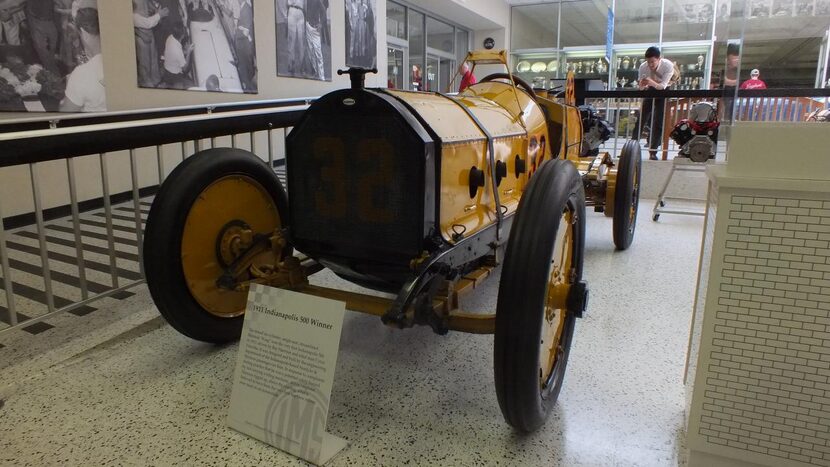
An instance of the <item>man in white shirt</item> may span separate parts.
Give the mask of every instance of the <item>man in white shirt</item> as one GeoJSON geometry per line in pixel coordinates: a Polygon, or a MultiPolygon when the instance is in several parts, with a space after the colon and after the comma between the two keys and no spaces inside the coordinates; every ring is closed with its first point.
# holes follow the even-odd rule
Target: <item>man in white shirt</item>
{"type": "MultiPolygon", "coordinates": [[[[674,66],[670,60],[661,57],[660,49],[653,46],[648,48],[645,54],[646,62],[640,66],[638,80],[639,90],[663,90],[668,87],[674,72],[674,66]]],[[[642,125],[638,133],[647,132],[647,138],[651,160],[657,160],[657,149],[662,143],[665,100],[661,98],[648,98],[643,101],[640,123],[642,125]]]]}
{"type": "Polygon", "coordinates": [[[80,7],[75,15],[74,22],[79,31],[81,41],[87,56],[91,58],[85,63],[76,66],[67,79],[67,84],[64,98],[61,103],[60,110],[66,112],[90,112],[106,110],[106,99],[104,79],[103,61],[101,53],[100,32],[97,7],[94,0],[79,0],[80,7]]]}
{"type": "Polygon", "coordinates": [[[191,43],[184,47],[182,43],[185,37],[185,30],[183,24],[175,24],[170,35],[167,38],[165,42],[163,72],[163,81],[167,87],[177,89],[186,89],[193,84],[188,75],[191,54],[195,46],[191,43]]]}

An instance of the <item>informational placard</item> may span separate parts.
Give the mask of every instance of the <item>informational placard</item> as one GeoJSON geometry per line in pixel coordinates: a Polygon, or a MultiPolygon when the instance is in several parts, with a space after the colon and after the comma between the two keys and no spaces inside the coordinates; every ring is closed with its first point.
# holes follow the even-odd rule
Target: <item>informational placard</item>
{"type": "Polygon", "coordinates": [[[235,371],[227,425],[234,429],[317,465],[322,465],[347,445],[346,441],[326,432],[327,417],[345,309],[345,303],[255,284],[250,290],[235,371]]]}

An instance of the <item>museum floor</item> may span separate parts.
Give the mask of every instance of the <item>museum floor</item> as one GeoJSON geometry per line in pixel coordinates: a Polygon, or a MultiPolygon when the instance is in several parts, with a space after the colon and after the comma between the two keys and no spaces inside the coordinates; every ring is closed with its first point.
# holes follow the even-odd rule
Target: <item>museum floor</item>
{"type": "MultiPolygon", "coordinates": [[[[656,223],[651,222],[650,202],[643,200],[636,237],[629,251],[615,253],[611,239],[611,221],[598,214],[589,214],[585,271],[592,291],[587,317],[577,323],[575,341],[561,397],[545,427],[533,434],[520,437],[504,423],[497,404],[492,373],[492,337],[454,333],[441,337],[424,328],[398,331],[384,327],[378,318],[346,313],[328,423],[329,431],[348,440],[349,446],[327,465],[363,465],[664,466],[683,464],[684,402],[683,374],[703,218],[665,215],[656,223]]],[[[55,320],[55,328],[34,336],[23,333],[0,335],[0,466],[181,465],[305,465],[294,458],[227,428],[225,422],[237,345],[218,347],[193,341],[174,332],[157,314],[144,287],[132,297],[83,317],[67,315],[55,320]]],[[[471,296],[465,307],[478,310],[495,308],[497,280],[493,279],[476,295],[471,296]]],[[[339,282],[330,275],[320,276],[315,281],[339,282]]]]}

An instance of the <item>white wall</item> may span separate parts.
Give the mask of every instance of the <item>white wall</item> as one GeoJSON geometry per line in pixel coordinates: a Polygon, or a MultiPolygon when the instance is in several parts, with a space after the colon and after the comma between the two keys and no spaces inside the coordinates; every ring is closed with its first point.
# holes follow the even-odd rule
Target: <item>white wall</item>
{"type": "Polygon", "coordinates": [[[506,1],[502,0],[411,0],[410,3],[437,16],[441,17],[473,30],[501,28],[508,28],[510,9],[506,1]]]}

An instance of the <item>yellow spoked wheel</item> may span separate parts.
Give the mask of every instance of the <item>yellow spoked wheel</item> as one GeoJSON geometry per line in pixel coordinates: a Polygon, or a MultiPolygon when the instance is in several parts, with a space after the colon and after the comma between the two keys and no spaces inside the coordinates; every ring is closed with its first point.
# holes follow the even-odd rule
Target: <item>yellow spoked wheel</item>
{"type": "Polygon", "coordinates": [[[581,281],[585,230],[585,200],[581,177],[571,162],[564,160],[548,160],[539,167],[522,198],[513,224],[502,270],[497,307],[494,352],[495,383],[500,407],[507,422],[521,431],[533,431],[543,424],[561,389],[573,335],[576,316],[583,311],[587,298],[585,284],[581,281]]]}
{"type": "Polygon", "coordinates": [[[615,245],[618,250],[625,250],[630,246],[633,240],[635,231],[639,201],[642,159],[640,143],[634,140],[626,142],[620,154],[614,195],[613,237],[615,245]]]}
{"type": "Polygon", "coordinates": [[[143,248],[146,280],[152,296],[160,312],[175,329],[192,338],[209,342],[223,342],[239,339],[248,291],[235,285],[255,278],[250,271],[267,271],[291,251],[287,246],[275,254],[269,241],[276,230],[284,227],[287,212],[287,198],[279,181],[271,169],[255,155],[241,150],[227,148],[204,151],[188,158],[168,176],[155,198],[147,220],[143,248]]]}
{"type": "Polygon", "coordinates": [[[562,340],[567,312],[567,299],[572,281],[574,218],[574,212],[565,211],[560,221],[551,261],[551,269],[546,296],[542,334],[540,341],[540,365],[539,369],[540,387],[543,390],[553,383],[554,369],[564,353],[562,345],[562,340]]]}
{"type": "MultiPolygon", "coordinates": [[[[217,280],[229,266],[245,252],[256,246],[253,235],[260,235],[260,243],[281,226],[279,213],[275,202],[259,182],[247,175],[238,174],[219,178],[202,191],[190,208],[182,235],[181,260],[189,291],[195,300],[208,312],[219,317],[232,318],[243,314],[246,303],[247,291],[236,291],[217,287],[217,280]]],[[[273,266],[278,259],[267,245],[262,252],[256,255],[251,262],[261,267],[273,266]]],[[[242,280],[251,279],[246,273],[242,280]]]]}

